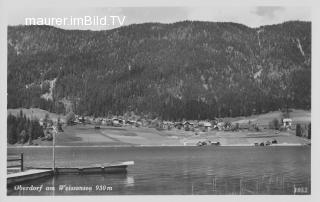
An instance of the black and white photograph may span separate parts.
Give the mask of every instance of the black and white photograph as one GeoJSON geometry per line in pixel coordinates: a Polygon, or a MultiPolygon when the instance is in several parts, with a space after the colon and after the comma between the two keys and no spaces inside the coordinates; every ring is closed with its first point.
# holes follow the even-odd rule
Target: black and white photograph
{"type": "Polygon", "coordinates": [[[16,6],[8,8],[5,25],[5,49],[3,73],[4,93],[2,143],[5,151],[2,164],[6,166],[4,183],[6,188],[4,192],[9,199],[15,196],[63,196],[198,195],[234,195],[307,195],[299,197],[300,201],[318,191],[312,188],[314,178],[311,174],[311,143],[315,147],[313,127],[318,123],[311,121],[313,98],[312,88],[312,64],[313,34],[312,6],[308,5],[224,5],[140,6],[115,6],[111,5],[75,7],[66,6],[62,3],[57,6],[38,7],[31,5],[27,8],[16,6]]]}

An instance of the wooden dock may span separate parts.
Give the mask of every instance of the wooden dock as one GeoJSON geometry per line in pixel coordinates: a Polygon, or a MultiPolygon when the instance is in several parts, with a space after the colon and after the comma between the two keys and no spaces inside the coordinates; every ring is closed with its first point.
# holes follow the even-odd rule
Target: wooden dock
{"type": "Polygon", "coordinates": [[[127,172],[126,168],[130,165],[134,165],[134,161],[128,161],[124,162],[107,164],[92,165],[83,167],[55,167],[54,172],[52,168],[48,167],[29,167],[29,169],[25,171],[21,172],[13,173],[7,175],[7,186],[15,185],[16,184],[31,180],[35,180],[43,177],[52,176],[58,174],[105,174],[103,173],[108,174],[127,173],[127,172]]]}
{"type": "Polygon", "coordinates": [[[7,177],[7,186],[8,186],[24,182],[30,180],[38,179],[44,177],[51,176],[53,175],[53,171],[49,169],[31,169],[21,172],[8,174],[7,177]]]}
{"type": "MultiPolygon", "coordinates": [[[[87,166],[67,167],[56,167],[54,173],[57,174],[95,174],[100,173],[105,174],[126,173],[127,171],[127,167],[130,165],[134,165],[134,161],[125,161],[127,162],[113,163],[99,164],[87,166]]],[[[32,169],[46,170],[51,169],[48,167],[29,167],[32,169]]]]}
{"type": "Polygon", "coordinates": [[[9,155],[7,158],[7,170],[17,170],[19,169],[22,173],[23,169],[23,163],[24,159],[23,157],[23,153],[20,153],[20,155],[9,155]],[[13,162],[19,162],[19,164],[10,164],[13,162]]]}

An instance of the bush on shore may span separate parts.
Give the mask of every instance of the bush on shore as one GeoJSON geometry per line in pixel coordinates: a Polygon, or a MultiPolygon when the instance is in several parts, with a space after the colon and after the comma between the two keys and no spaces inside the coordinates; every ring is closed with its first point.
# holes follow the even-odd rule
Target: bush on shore
{"type": "Polygon", "coordinates": [[[269,128],[272,129],[279,130],[280,126],[279,120],[276,118],[272,120],[269,124],[269,128]]]}
{"type": "Polygon", "coordinates": [[[296,136],[301,137],[302,135],[302,131],[301,124],[297,124],[296,127],[296,136]]]}
{"type": "Polygon", "coordinates": [[[72,125],[75,120],[75,115],[73,111],[71,111],[67,114],[66,119],[67,126],[68,125],[72,125]]]}

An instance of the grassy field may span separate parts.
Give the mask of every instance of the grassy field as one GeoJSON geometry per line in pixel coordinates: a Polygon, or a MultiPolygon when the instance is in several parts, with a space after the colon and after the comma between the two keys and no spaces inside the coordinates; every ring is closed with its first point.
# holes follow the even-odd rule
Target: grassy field
{"type": "MultiPolygon", "coordinates": [[[[217,131],[201,132],[196,135],[194,132],[175,129],[169,131],[165,130],[161,131],[152,128],[114,127],[106,127],[99,129],[94,129],[94,126],[90,125],[77,125],[75,126],[69,126],[64,128],[64,132],[59,133],[56,138],[56,145],[59,146],[133,146],[195,146],[200,141],[220,142],[222,146],[253,146],[254,144],[268,141],[277,140],[277,145],[302,145],[309,144],[310,140],[296,136],[292,133],[288,132],[284,132],[276,133],[272,130],[265,130],[261,132],[255,132],[243,131],[233,132],[217,131]]],[[[53,141],[43,141],[39,140],[34,140],[34,144],[42,146],[51,146],[53,141]]]]}
{"type": "MultiPolygon", "coordinates": [[[[264,114],[254,115],[246,117],[242,117],[228,118],[224,119],[233,123],[246,124],[250,121],[259,125],[263,125],[268,126],[268,125],[273,119],[277,119],[280,121],[283,115],[284,114],[280,111],[276,111],[272,112],[269,112],[264,114]]],[[[293,109],[289,114],[289,118],[291,118],[293,122],[293,124],[299,123],[306,124],[311,122],[311,111],[293,109]]]]}
{"type": "Polygon", "coordinates": [[[8,109],[7,112],[8,115],[11,114],[16,116],[19,115],[21,109],[24,115],[25,114],[27,118],[36,118],[40,120],[40,119],[44,119],[46,114],[49,114],[50,119],[53,119],[51,120],[56,121],[58,118],[59,117],[62,119],[66,118],[65,117],[64,115],[60,115],[55,113],[48,112],[48,111],[37,108],[32,108],[28,109],[24,108],[19,108],[15,109],[8,109]]]}

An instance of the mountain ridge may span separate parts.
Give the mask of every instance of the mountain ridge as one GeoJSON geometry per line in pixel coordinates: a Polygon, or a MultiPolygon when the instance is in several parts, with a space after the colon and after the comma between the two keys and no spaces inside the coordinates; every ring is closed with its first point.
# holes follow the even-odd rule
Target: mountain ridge
{"type": "Polygon", "coordinates": [[[166,119],[199,118],[210,118],[220,116],[237,116],[276,110],[287,107],[310,109],[311,105],[311,22],[291,21],[280,24],[252,28],[236,23],[225,23],[184,21],[170,24],[150,23],[130,25],[111,30],[97,31],[65,30],[48,26],[27,26],[8,27],[8,108],[27,107],[37,107],[61,113],[66,110],[62,100],[67,100],[73,103],[73,110],[80,114],[96,115],[121,114],[131,111],[148,114],[166,119]],[[41,99],[41,95],[49,92],[50,86],[48,82],[56,79],[51,101],[41,99]],[[25,88],[28,84],[32,88],[25,88]]]}

